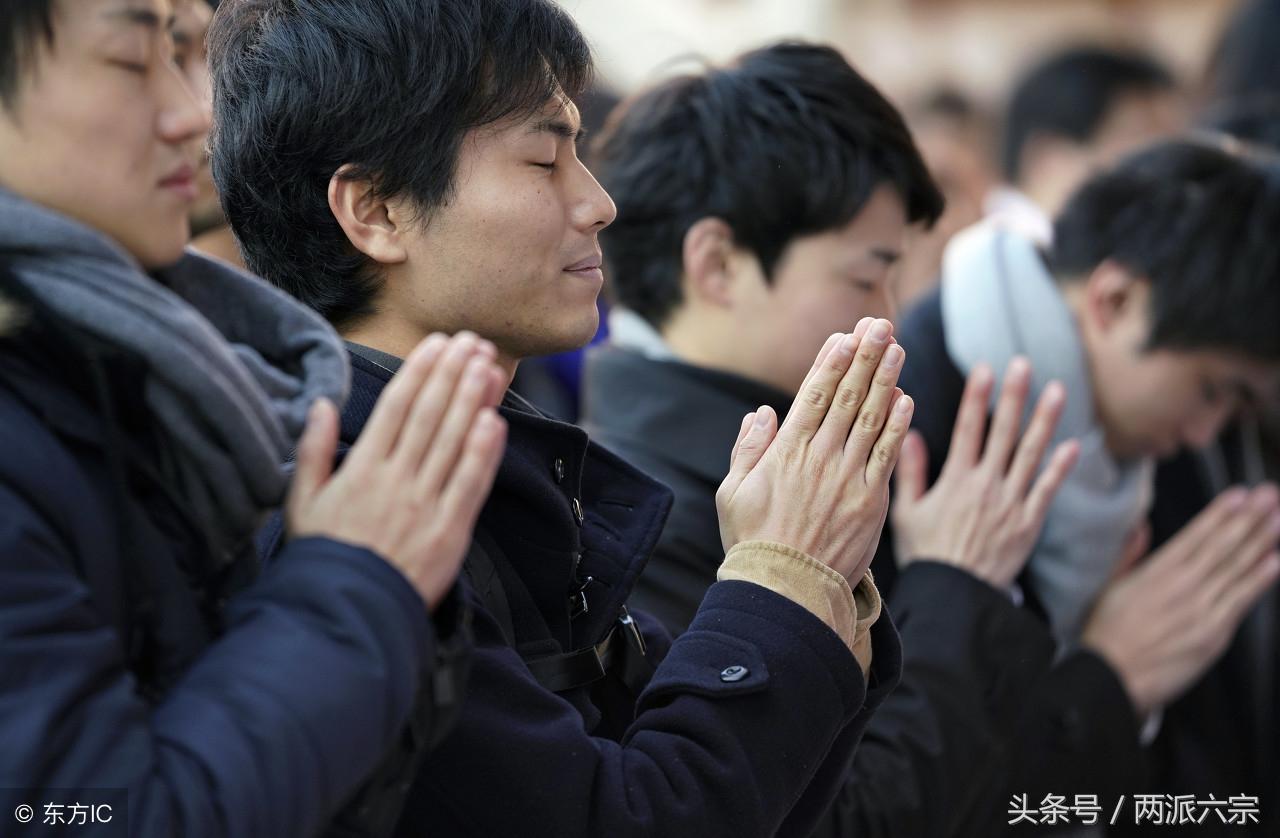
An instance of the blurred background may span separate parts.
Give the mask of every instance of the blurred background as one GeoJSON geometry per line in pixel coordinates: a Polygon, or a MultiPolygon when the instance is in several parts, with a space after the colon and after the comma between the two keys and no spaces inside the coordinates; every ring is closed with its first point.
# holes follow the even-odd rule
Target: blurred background
{"type": "MultiPolygon", "coordinates": [[[[952,234],[987,216],[998,215],[1042,239],[1048,235],[1049,219],[1082,178],[1146,143],[1196,126],[1223,129],[1253,142],[1280,142],[1280,0],[642,0],[559,0],[588,34],[597,55],[597,85],[579,104],[589,133],[598,129],[619,99],[671,74],[727,62],[746,50],[790,37],[833,44],[901,109],[948,203],[947,213],[932,231],[913,230],[895,285],[903,309],[935,283],[942,250],[952,234]]],[[[581,352],[522,367],[520,388],[543,408],[570,421],[577,416],[581,352]]]]}
{"type": "Polygon", "coordinates": [[[595,45],[602,82],[623,94],[661,75],[672,60],[693,54],[719,62],[760,43],[788,36],[827,41],[843,49],[853,63],[903,106],[945,82],[989,109],[1000,107],[1018,71],[1058,47],[1079,42],[1142,47],[1153,53],[1190,82],[1200,79],[1213,47],[1230,14],[1240,5],[1236,0],[643,0],[562,0],[595,45]]]}

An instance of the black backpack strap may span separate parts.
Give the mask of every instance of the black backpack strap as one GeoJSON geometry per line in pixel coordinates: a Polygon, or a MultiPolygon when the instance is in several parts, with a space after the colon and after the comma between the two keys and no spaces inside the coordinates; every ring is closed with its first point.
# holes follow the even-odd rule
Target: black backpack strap
{"type": "Polygon", "coordinates": [[[611,673],[619,678],[633,696],[638,697],[640,692],[652,677],[653,668],[645,654],[644,640],[628,610],[623,606],[620,610],[618,619],[600,643],[570,652],[527,659],[525,663],[539,683],[553,692],[564,692],[591,685],[611,673]]]}

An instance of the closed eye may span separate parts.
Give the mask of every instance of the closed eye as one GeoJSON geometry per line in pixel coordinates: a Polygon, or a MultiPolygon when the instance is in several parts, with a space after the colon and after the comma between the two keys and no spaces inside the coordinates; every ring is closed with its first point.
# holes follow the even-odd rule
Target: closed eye
{"type": "Polygon", "coordinates": [[[110,63],[128,72],[140,75],[145,75],[149,72],[149,68],[146,64],[131,61],[115,60],[110,63]]]}

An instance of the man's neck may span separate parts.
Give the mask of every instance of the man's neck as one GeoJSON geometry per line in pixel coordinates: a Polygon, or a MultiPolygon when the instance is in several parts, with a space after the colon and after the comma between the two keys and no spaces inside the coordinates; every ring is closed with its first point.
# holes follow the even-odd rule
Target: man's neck
{"type": "Polygon", "coordinates": [[[784,387],[761,376],[758,370],[744,363],[743,353],[733,350],[731,341],[716,339],[724,334],[716,327],[704,327],[694,318],[678,318],[674,319],[660,330],[661,338],[675,358],[689,365],[736,376],[772,390],[783,392],[784,387]]]}
{"type": "MultiPolygon", "coordinates": [[[[341,335],[343,339],[402,359],[406,358],[418,344],[430,334],[393,324],[367,321],[341,331],[341,335]]],[[[507,386],[509,387],[517,369],[520,359],[508,356],[499,349],[497,362],[507,375],[507,386]]]]}

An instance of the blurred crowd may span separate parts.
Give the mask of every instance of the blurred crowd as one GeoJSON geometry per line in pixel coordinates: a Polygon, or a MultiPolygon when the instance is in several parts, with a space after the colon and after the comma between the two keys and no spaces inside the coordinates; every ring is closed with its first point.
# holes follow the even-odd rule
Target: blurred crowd
{"type": "Polygon", "coordinates": [[[12,0],[0,7],[0,749],[0,834],[178,835],[1079,836],[1280,834],[1280,84],[1280,1],[1240,0],[1198,78],[1140,46],[1068,39],[1016,73],[1000,108],[943,79],[908,101],[893,101],[846,51],[804,39],[770,40],[722,63],[687,64],[621,97],[609,91],[571,8],[546,0],[12,0]]]}

